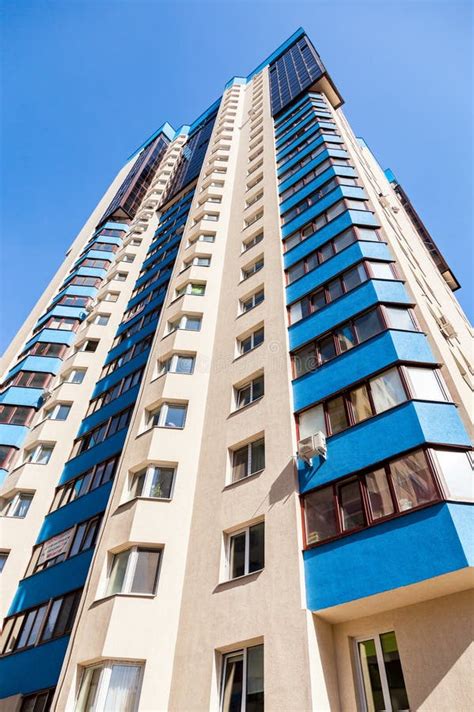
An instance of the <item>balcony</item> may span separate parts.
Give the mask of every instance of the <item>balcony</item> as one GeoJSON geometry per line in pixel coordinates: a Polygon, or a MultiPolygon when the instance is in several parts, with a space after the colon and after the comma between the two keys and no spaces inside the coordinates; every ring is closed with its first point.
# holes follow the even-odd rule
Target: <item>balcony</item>
{"type": "Polygon", "coordinates": [[[70,636],[65,636],[60,638],[27,650],[0,659],[0,698],[4,698],[21,693],[25,695],[40,689],[44,689],[55,686],[57,682],[70,636]]]}
{"type": "Polygon", "coordinates": [[[474,557],[468,550],[472,541],[472,505],[443,502],[403,516],[304,552],[304,560],[308,608],[332,623],[345,621],[467,589],[472,586],[474,557]]]}

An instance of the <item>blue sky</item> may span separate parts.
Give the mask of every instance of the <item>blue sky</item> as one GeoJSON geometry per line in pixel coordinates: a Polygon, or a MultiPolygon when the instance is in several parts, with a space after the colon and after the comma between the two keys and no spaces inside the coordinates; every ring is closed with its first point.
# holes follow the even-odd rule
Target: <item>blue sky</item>
{"type": "Polygon", "coordinates": [[[346,102],[344,110],[357,134],[364,137],[383,167],[392,167],[463,286],[457,298],[473,318],[472,254],[473,218],[472,206],[472,111],[471,86],[472,2],[451,0],[370,1],[226,0],[147,0],[2,0],[2,109],[1,142],[3,165],[0,212],[2,269],[0,291],[2,314],[0,347],[3,351],[58,268],[69,245],[113,177],[130,153],[165,120],[176,126],[190,122],[219,96],[231,75],[246,74],[301,25],[307,30],[346,102]]]}

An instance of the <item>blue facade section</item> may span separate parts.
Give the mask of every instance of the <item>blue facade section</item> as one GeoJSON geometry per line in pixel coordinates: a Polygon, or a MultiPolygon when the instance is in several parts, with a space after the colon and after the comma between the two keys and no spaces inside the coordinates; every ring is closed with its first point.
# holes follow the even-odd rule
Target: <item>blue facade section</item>
{"type": "Polygon", "coordinates": [[[301,410],[351,385],[355,380],[364,379],[377,372],[398,362],[410,362],[424,364],[435,364],[435,360],[424,334],[417,332],[411,332],[390,330],[382,333],[359,345],[321,366],[314,371],[306,374],[293,382],[293,398],[295,411],[301,410]]]}
{"type": "Polygon", "coordinates": [[[10,608],[9,615],[13,615],[43,602],[53,597],[82,587],[86,578],[89,567],[93,554],[93,549],[89,549],[63,562],[21,580],[10,608]]]}
{"type": "Polygon", "coordinates": [[[111,437],[87,451],[68,461],[65,465],[60,479],[59,484],[63,484],[67,482],[100,462],[111,457],[116,454],[121,452],[126,436],[127,430],[125,429],[116,433],[111,437]]]}
{"type": "Polygon", "coordinates": [[[136,385],[125,393],[101,408],[83,420],[78,432],[78,436],[83,435],[91,430],[97,425],[113,415],[133,404],[136,400],[139,389],[139,385],[136,385]]]}
{"type": "Polygon", "coordinates": [[[26,388],[15,386],[11,386],[1,393],[0,394],[0,404],[7,405],[17,405],[37,407],[40,405],[42,399],[43,391],[42,389],[34,388],[26,388]]]}
{"type": "Polygon", "coordinates": [[[70,345],[74,342],[76,336],[76,332],[59,329],[51,329],[45,328],[38,332],[33,338],[29,340],[25,346],[25,350],[38,342],[43,342],[56,343],[70,345]]]}
{"type": "Polygon", "coordinates": [[[325,306],[318,311],[290,326],[289,333],[290,350],[293,351],[328,331],[337,325],[368,308],[380,303],[408,306],[413,303],[401,282],[390,280],[369,280],[325,306]]]}
{"type": "Polygon", "coordinates": [[[292,220],[284,225],[281,230],[283,238],[287,237],[322,213],[334,204],[344,197],[351,199],[367,200],[367,196],[363,188],[346,186],[340,186],[292,220]]]}
{"type": "Polygon", "coordinates": [[[353,426],[346,430],[327,439],[328,455],[326,460],[316,456],[311,466],[300,461],[298,466],[300,489],[302,493],[350,474],[373,466],[383,461],[394,458],[401,453],[425,444],[440,444],[466,447],[470,447],[470,440],[459,416],[455,405],[447,403],[419,401],[409,401],[405,403],[353,426]]]}
{"type": "Polygon", "coordinates": [[[356,177],[355,169],[350,166],[342,166],[336,165],[329,168],[319,176],[296,192],[295,194],[288,198],[280,204],[280,209],[281,213],[284,213],[295,205],[301,200],[311,194],[332,177],[336,176],[349,177],[356,177]]]}
{"type": "Polygon", "coordinates": [[[57,374],[62,364],[62,360],[58,358],[46,357],[30,355],[25,358],[21,361],[17,363],[15,367],[9,372],[7,378],[10,378],[20,371],[36,371],[46,373],[57,374]]]}
{"type": "Polygon", "coordinates": [[[78,522],[84,521],[105,510],[113,483],[109,482],[93,490],[77,499],[65,506],[60,508],[49,514],[44,521],[37,540],[38,544],[71,527],[78,522]]]}
{"type": "Polygon", "coordinates": [[[0,424],[0,442],[2,445],[20,447],[28,431],[28,427],[8,424],[0,424]]]}
{"type": "Polygon", "coordinates": [[[472,505],[464,504],[442,503],[408,514],[330,543],[321,545],[304,553],[307,600],[308,609],[318,611],[369,596],[410,585],[467,567],[471,561],[473,512],[472,505]]]}
{"type": "Polygon", "coordinates": [[[58,639],[28,650],[7,656],[1,660],[0,694],[0,698],[4,698],[20,693],[26,695],[37,690],[53,687],[57,682],[70,636],[65,636],[58,639]]]}

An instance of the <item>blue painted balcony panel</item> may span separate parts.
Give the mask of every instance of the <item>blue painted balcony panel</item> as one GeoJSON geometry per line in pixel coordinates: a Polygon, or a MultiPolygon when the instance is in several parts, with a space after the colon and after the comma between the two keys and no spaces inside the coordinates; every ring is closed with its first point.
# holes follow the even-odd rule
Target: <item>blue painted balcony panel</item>
{"type": "MultiPolygon", "coordinates": [[[[178,247],[177,247],[163,259],[157,261],[153,268],[149,270],[150,271],[143,275],[136,281],[135,287],[138,287],[147,282],[151,279],[161,270],[162,270],[171,264],[175,259],[178,252],[178,247]]],[[[169,248],[169,245],[165,246],[169,248]]]]}
{"type": "Polygon", "coordinates": [[[9,372],[7,378],[11,377],[20,371],[35,371],[54,374],[58,373],[62,363],[60,358],[45,357],[39,356],[29,355],[16,364],[14,368],[9,372]]]}
{"type": "Polygon", "coordinates": [[[292,103],[290,107],[279,115],[278,118],[275,122],[275,126],[279,129],[282,125],[281,121],[284,121],[286,116],[287,116],[298,107],[304,104],[309,106],[309,100],[313,94],[306,92],[299,100],[292,103]]]}
{"type": "Polygon", "coordinates": [[[55,343],[70,345],[75,341],[76,335],[75,331],[69,331],[62,329],[53,329],[45,328],[38,332],[29,340],[25,346],[25,350],[29,348],[38,342],[55,343]]]}
{"type": "Polygon", "coordinates": [[[471,550],[472,544],[473,507],[467,504],[441,503],[386,522],[330,543],[324,544],[304,552],[304,561],[308,608],[313,611],[319,611],[373,595],[407,586],[464,568],[474,563],[471,550]]]}
{"type": "Polygon", "coordinates": [[[327,439],[328,455],[325,461],[318,457],[313,460],[314,467],[299,461],[298,468],[301,493],[376,464],[395,457],[404,452],[427,443],[470,447],[470,441],[454,404],[442,402],[409,401],[349,428],[327,439]]]}
{"type": "Polygon", "coordinates": [[[131,405],[136,401],[139,389],[139,384],[130,389],[125,393],[109,403],[108,404],[86,418],[82,421],[78,432],[78,436],[83,435],[91,430],[97,425],[106,419],[112,416],[131,405]]]}
{"type": "Polygon", "coordinates": [[[123,341],[108,352],[105,362],[106,365],[125,352],[132,346],[143,339],[147,336],[154,333],[157,325],[152,322],[142,329],[123,341]]]}
{"type": "Polygon", "coordinates": [[[343,271],[358,263],[363,259],[371,259],[389,262],[395,261],[385,242],[357,241],[352,244],[331,258],[293,282],[286,287],[286,301],[288,305],[300,299],[307,294],[313,291],[343,271]]]}
{"type": "Polygon", "coordinates": [[[286,141],[290,139],[296,133],[303,128],[307,127],[312,122],[317,123],[317,118],[312,111],[308,116],[304,117],[301,121],[275,140],[275,146],[278,159],[278,151],[280,150],[280,146],[286,141]]]}
{"type": "Polygon", "coordinates": [[[83,307],[75,307],[59,305],[55,305],[50,307],[46,313],[38,320],[37,325],[39,325],[43,323],[53,316],[62,317],[68,317],[80,319],[84,319],[87,315],[87,313],[83,307]]]}
{"type": "MultiPolygon", "coordinates": [[[[278,164],[301,144],[308,140],[321,129],[324,131],[324,128],[335,129],[334,124],[322,121],[315,116],[308,119],[305,123],[307,127],[306,131],[302,134],[298,136],[283,149],[278,151],[276,157],[278,164]]],[[[330,141],[339,144],[343,142],[343,139],[338,135],[331,133],[323,134],[326,141],[330,141]]],[[[301,125],[294,129],[293,133],[295,133],[305,126],[301,125]]]]}
{"type": "Polygon", "coordinates": [[[115,253],[102,250],[95,250],[91,248],[81,255],[81,260],[85,258],[92,259],[107,259],[113,262],[115,259],[115,253]]]}
{"type": "Polygon", "coordinates": [[[284,192],[301,178],[329,157],[338,158],[349,158],[348,153],[344,150],[329,146],[310,161],[289,177],[280,183],[278,189],[280,194],[284,192]]]}
{"type": "Polygon", "coordinates": [[[377,280],[373,279],[365,282],[324,307],[318,311],[290,326],[289,333],[290,350],[293,351],[302,346],[309,341],[325,333],[337,325],[368,308],[378,303],[382,303],[409,306],[414,304],[408,295],[403,284],[398,281],[377,280]]]}
{"type": "Polygon", "coordinates": [[[172,271],[172,265],[171,268],[164,270],[162,274],[145,289],[130,300],[127,305],[127,309],[131,308],[142,301],[149,293],[163,285],[167,285],[170,279],[172,271]]]}
{"type": "Polygon", "coordinates": [[[30,428],[24,426],[7,424],[0,424],[0,444],[7,446],[20,447],[30,428]]]}
{"type": "Polygon", "coordinates": [[[12,615],[56,596],[82,587],[86,578],[93,553],[93,548],[26,578],[20,581],[9,611],[8,615],[12,615]]]}
{"type": "Polygon", "coordinates": [[[93,239],[93,243],[98,242],[116,245],[119,247],[122,245],[123,239],[124,238],[118,237],[107,236],[102,234],[96,234],[93,239]]]}
{"type": "Polygon", "coordinates": [[[277,169],[277,176],[279,178],[292,168],[298,165],[302,159],[319,147],[325,144],[326,140],[331,145],[325,148],[334,147],[338,142],[332,142],[332,134],[327,135],[318,137],[304,148],[303,148],[292,158],[277,169]]]}
{"type": "Polygon", "coordinates": [[[123,429],[101,443],[65,463],[59,482],[59,484],[63,484],[79,475],[96,464],[113,456],[121,452],[126,438],[127,429],[123,429]]]}
{"type": "Polygon", "coordinates": [[[308,237],[284,254],[284,267],[287,269],[297,262],[346,229],[354,225],[365,227],[379,227],[378,223],[373,213],[367,211],[353,210],[347,210],[322,228],[308,237]]]}
{"type": "Polygon", "coordinates": [[[314,192],[330,178],[336,176],[357,177],[357,174],[354,168],[350,166],[342,166],[336,165],[329,168],[311,182],[304,186],[293,195],[280,204],[280,213],[282,214],[298,203],[306,197],[314,192]]]}
{"type": "Polygon", "coordinates": [[[106,269],[89,267],[79,267],[74,273],[69,276],[69,279],[74,276],[72,275],[97,277],[102,279],[106,277],[107,271],[106,269]]]}
{"type": "Polygon", "coordinates": [[[25,695],[41,689],[46,689],[55,686],[58,680],[69,640],[69,636],[64,636],[53,641],[0,659],[0,699],[21,693],[25,695]]]}
{"type": "Polygon", "coordinates": [[[351,199],[367,200],[367,196],[365,190],[359,187],[341,186],[336,189],[290,221],[282,227],[281,232],[283,238],[287,237],[325,211],[344,197],[351,199]]]}
{"type": "Polygon", "coordinates": [[[293,388],[294,410],[298,411],[318,402],[349,386],[355,381],[366,378],[380,370],[399,362],[408,362],[424,364],[437,364],[425,335],[419,332],[389,330],[384,332],[357,346],[323,365],[317,369],[293,381],[293,388]]]}
{"type": "MultiPolygon", "coordinates": [[[[303,102],[301,107],[294,115],[289,118],[284,122],[279,124],[275,129],[275,137],[281,138],[291,124],[298,120],[302,116],[308,111],[310,110],[314,112],[316,107],[314,105],[308,98],[307,100],[303,102]]],[[[330,116],[329,112],[327,116],[330,116]]]]}
{"type": "Polygon", "coordinates": [[[99,230],[107,229],[120,230],[124,232],[125,234],[130,228],[129,224],[124,223],[120,223],[112,221],[108,221],[102,225],[101,226],[99,230]]]}
{"type": "Polygon", "coordinates": [[[45,518],[36,543],[40,543],[66,530],[79,522],[83,521],[103,512],[106,508],[113,482],[109,482],[104,485],[75,500],[67,505],[49,514],[45,518]]]}
{"type": "Polygon", "coordinates": [[[97,382],[93,391],[92,398],[96,397],[107,390],[116,383],[126,376],[138,369],[142,366],[145,365],[148,359],[149,351],[146,350],[120,368],[114,371],[97,382]]]}
{"type": "Polygon", "coordinates": [[[43,389],[39,388],[26,388],[18,386],[11,386],[0,394],[0,404],[7,405],[12,405],[31,406],[37,408],[40,404],[43,394],[43,389]]]}
{"type": "Polygon", "coordinates": [[[97,287],[75,285],[68,286],[60,292],[58,294],[55,298],[54,302],[55,302],[65,296],[71,295],[72,296],[83,296],[93,298],[96,296],[98,289],[97,287]]]}

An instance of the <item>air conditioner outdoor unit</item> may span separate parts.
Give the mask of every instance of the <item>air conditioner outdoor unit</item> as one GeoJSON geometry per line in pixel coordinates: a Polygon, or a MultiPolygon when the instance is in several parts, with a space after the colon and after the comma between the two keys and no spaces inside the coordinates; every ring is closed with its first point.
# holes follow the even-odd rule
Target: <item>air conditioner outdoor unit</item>
{"type": "Polygon", "coordinates": [[[298,456],[310,465],[313,458],[318,454],[326,460],[327,454],[326,435],[321,431],[320,431],[299,441],[298,446],[298,456]]]}

